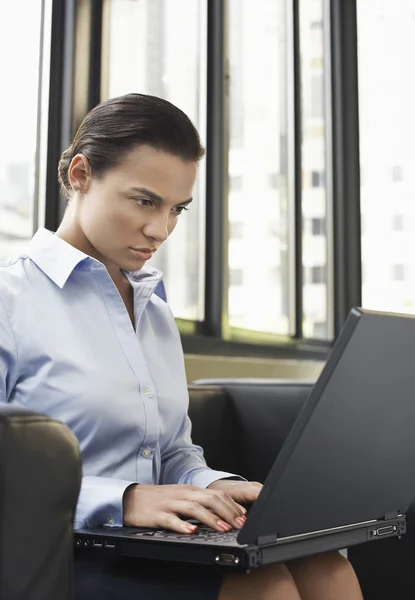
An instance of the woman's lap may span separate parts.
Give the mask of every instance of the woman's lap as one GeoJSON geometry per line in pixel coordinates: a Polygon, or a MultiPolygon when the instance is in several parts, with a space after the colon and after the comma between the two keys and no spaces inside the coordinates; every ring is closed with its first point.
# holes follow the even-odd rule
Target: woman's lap
{"type": "Polygon", "coordinates": [[[126,557],[112,558],[97,555],[93,552],[84,551],[75,553],[75,600],[217,600],[223,575],[221,568],[179,563],[171,563],[126,557]]]}

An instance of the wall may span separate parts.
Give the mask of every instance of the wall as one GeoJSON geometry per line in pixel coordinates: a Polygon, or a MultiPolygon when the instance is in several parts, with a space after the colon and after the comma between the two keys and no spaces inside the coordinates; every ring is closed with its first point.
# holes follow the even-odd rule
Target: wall
{"type": "Polygon", "coordinates": [[[324,365],[324,362],[319,361],[286,359],[258,359],[247,357],[214,356],[194,355],[187,354],[185,358],[187,377],[189,383],[196,379],[205,378],[272,378],[316,380],[324,365]]]}

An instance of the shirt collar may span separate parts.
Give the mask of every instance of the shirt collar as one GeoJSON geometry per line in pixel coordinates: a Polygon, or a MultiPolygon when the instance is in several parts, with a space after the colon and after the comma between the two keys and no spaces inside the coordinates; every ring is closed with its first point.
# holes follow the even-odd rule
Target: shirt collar
{"type": "MultiPolygon", "coordinates": [[[[105,269],[105,266],[99,261],[86,254],[46,229],[40,228],[30,241],[26,254],[52,281],[62,289],[75,268],[82,262],[89,264],[91,269],[105,269]]],[[[145,282],[148,292],[153,291],[162,277],[162,273],[153,267],[146,266],[137,271],[125,273],[131,284],[143,283],[145,282]]]]}
{"type": "Polygon", "coordinates": [[[41,228],[35,234],[30,242],[26,253],[31,260],[57,285],[62,288],[77,265],[90,257],[48,230],[41,228]]]}

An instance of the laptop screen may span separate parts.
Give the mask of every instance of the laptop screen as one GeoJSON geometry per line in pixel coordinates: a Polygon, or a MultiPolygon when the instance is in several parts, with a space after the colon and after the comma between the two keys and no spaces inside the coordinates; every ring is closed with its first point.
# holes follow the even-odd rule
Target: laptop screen
{"type": "Polygon", "coordinates": [[[415,495],[415,449],[414,434],[415,412],[415,317],[375,312],[352,309],[321,374],[294,425],[266,480],[262,493],[250,512],[248,520],[238,537],[239,543],[254,543],[261,536],[285,537],[344,526],[382,518],[387,514],[396,511],[405,512],[415,495]]]}

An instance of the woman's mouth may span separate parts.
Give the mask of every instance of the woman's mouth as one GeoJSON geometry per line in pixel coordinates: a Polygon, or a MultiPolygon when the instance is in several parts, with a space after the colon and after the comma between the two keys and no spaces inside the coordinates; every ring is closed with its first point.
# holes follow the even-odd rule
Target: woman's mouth
{"type": "Polygon", "coordinates": [[[146,261],[150,259],[155,251],[155,249],[141,248],[130,248],[131,251],[136,257],[146,261]]]}

